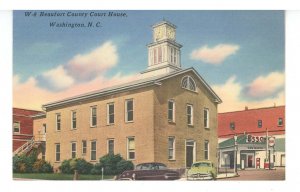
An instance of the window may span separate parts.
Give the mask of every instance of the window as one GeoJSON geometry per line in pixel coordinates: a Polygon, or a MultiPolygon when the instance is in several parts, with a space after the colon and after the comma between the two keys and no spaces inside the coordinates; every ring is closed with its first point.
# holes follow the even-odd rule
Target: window
{"type": "Polygon", "coordinates": [[[96,160],[96,143],[98,142],[94,141],[91,141],[91,160],[94,161],[96,160]]]}
{"type": "Polygon", "coordinates": [[[188,90],[193,91],[195,92],[196,90],[196,86],[195,82],[191,76],[185,76],[184,78],[183,76],[182,83],[182,88],[184,88],[188,90]]]}
{"type": "Polygon", "coordinates": [[[278,126],[283,126],[283,119],[282,118],[278,118],[278,126]]]}
{"type": "Polygon", "coordinates": [[[193,106],[188,104],[187,107],[187,124],[189,125],[193,125],[193,106]]]}
{"type": "Polygon", "coordinates": [[[171,122],[175,122],[175,102],[173,100],[169,100],[168,103],[168,120],[171,122]]]}
{"type": "Polygon", "coordinates": [[[84,156],[87,152],[87,141],[86,140],[82,140],[82,153],[84,156]]]}
{"type": "Polygon", "coordinates": [[[173,53],[173,51],[174,53],[173,48],[171,48],[171,63],[173,63],[173,55],[174,57],[173,53]]]}
{"type": "Polygon", "coordinates": [[[230,122],[230,128],[231,130],[235,130],[235,123],[234,122],[230,122]]]}
{"type": "Polygon", "coordinates": [[[20,133],[20,122],[14,122],[13,125],[13,133],[20,133]]]}
{"type": "Polygon", "coordinates": [[[114,103],[109,103],[111,104],[107,104],[107,124],[114,124],[114,103]]]}
{"type": "Polygon", "coordinates": [[[170,160],[174,160],[175,158],[175,137],[169,137],[168,140],[168,159],[170,160]]]}
{"type": "Polygon", "coordinates": [[[71,158],[76,158],[76,153],[77,149],[76,151],[77,145],[76,147],[76,142],[72,142],[71,145],[71,158]]]}
{"type": "Polygon", "coordinates": [[[126,100],[125,103],[125,122],[133,122],[133,99],[129,99],[131,100],[126,100]]]}
{"type": "Polygon", "coordinates": [[[92,127],[96,127],[97,125],[97,108],[98,107],[95,106],[91,107],[91,112],[90,116],[91,114],[90,121],[90,126],[92,127]]]}
{"type": "Polygon", "coordinates": [[[205,160],[209,160],[209,141],[207,140],[205,140],[204,145],[204,158],[205,160]]]}
{"type": "Polygon", "coordinates": [[[60,144],[58,143],[59,144],[55,144],[55,161],[58,162],[60,161],[60,144]]]}
{"type": "Polygon", "coordinates": [[[108,144],[107,142],[108,146],[108,153],[110,154],[114,154],[114,139],[108,139],[108,144]]]}
{"type": "Polygon", "coordinates": [[[258,120],[258,128],[262,128],[262,120],[258,120]]]}
{"type": "Polygon", "coordinates": [[[154,52],[154,64],[157,64],[157,49],[155,47],[154,52]]]}
{"type": "Polygon", "coordinates": [[[158,63],[161,63],[162,61],[162,48],[160,47],[158,47],[158,63]]]}
{"type": "Polygon", "coordinates": [[[209,128],[209,109],[205,108],[204,111],[204,126],[205,128],[209,128]]]}
{"type": "Polygon", "coordinates": [[[61,114],[59,113],[57,114],[56,115],[56,130],[59,131],[61,130],[61,114]]]}
{"type": "Polygon", "coordinates": [[[135,158],[135,138],[133,137],[128,137],[127,140],[127,159],[130,160],[134,160],[135,158]]]}
{"type": "Polygon", "coordinates": [[[71,118],[72,120],[71,125],[71,129],[76,129],[77,127],[77,122],[76,111],[72,111],[71,114],[71,118]]]}

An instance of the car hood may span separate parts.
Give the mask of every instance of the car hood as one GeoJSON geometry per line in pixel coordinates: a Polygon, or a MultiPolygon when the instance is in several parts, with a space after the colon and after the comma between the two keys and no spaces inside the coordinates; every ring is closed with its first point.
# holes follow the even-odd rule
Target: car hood
{"type": "Polygon", "coordinates": [[[208,173],[212,172],[212,169],[211,168],[203,167],[193,167],[195,168],[191,168],[188,172],[188,174],[192,174],[203,173],[208,173]]]}

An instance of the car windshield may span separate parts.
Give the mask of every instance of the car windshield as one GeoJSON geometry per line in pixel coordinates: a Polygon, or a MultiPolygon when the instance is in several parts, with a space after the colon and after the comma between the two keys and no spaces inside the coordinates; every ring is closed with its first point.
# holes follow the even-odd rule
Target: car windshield
{"type": "Polygon", "coordinates": [[[192,167],[211,167],[211,163],[207,162],[200,162],[193,164],[192,167]]]}

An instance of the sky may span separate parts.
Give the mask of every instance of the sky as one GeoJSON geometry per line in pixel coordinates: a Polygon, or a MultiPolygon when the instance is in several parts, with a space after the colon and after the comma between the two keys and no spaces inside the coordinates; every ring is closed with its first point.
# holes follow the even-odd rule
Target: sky
{"type": "Polygon", "coordinates": [[[17,107],[41,110],[41,105],[50,102],[68,97],[137,79],[139,73],[147,68],[147,44],[152,43],[152,25],[165,19],[176,25],[176,41],[184,46],[181,49],[181,59],[182,69],[194,67],[224,102],[217,107],[220,112],[243,110],[246,105],[250,108],[267,107],[285,104],[285,25],[284,11],[119,11],[111,11],[117,13],[125,13],[125,16],[108,16],[108,11],[48,11],[31,11],[30,16],[26,16],[24,11],[14,11],[13,18],[13,106],[17,107]],[[50,27],[50,23],[63,23],[98,23],[100,27],[50,27]],[[45,16],[51,13],[57,16],[45,16]],[[90,16],[90,14],[98,14],[98,16],[90,16]],[[41,12],[46,13],[41,17],[41,12]]]}

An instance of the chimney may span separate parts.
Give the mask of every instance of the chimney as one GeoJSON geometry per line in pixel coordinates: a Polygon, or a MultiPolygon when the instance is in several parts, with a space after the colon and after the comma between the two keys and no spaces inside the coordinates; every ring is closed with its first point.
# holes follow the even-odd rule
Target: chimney
{"type": "Polygon", "coordinates": [[[245,110],[248,110],[248,106],[245,106],[245,110]]]}

